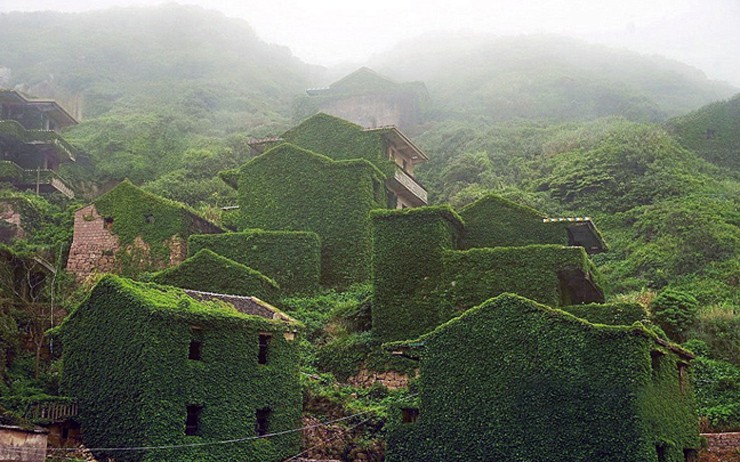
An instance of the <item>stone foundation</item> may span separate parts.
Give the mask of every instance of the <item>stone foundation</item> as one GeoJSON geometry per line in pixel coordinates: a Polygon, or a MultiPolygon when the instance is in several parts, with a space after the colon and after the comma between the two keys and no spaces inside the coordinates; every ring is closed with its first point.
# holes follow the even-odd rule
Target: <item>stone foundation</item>
{"type": "Polygon", "coordinates": [[[727,433],[702,433],[701,436],[707,438],[707,451],[711,452],[720,451],[728,451],[735,450],[740,451],[740,432],[729,432],[727,433]]]}
{"type": "Polygon", "coordinates": [[[359,388],[369,388],[378,383],[389,389],[407,388],[410,378],[407,374],[393,371],[380,372],[370,371],[363,366],[357,375],[350,377],[347,381],[348,384],[359,388]]]}

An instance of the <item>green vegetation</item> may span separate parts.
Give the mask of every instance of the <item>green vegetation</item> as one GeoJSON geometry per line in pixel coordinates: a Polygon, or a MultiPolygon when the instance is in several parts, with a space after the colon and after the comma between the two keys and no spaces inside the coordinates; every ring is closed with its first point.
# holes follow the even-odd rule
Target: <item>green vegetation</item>
{"type": "MultiPolygon", "coordinates": [[[[419,419],[414,424],[397,424],[389,439],[387,461],[453,461],[480,460],[514,461],[529,460],[567,461],[643,461],[656,459],[656,447],[663,447],[666,462],[684,462],[684,449],[698,448],[699,442],[691,394],[682,392],[677,366],[683,359],[673,351],[656,343],[656,335],[638,324],[631,326],[597,326],[518,296],[503,295],[470,310],[418,339],[400,344],[413,349],[420,349],[421,363],[419,419]],[[659,360],[651,360],[652,351],[661,351],[659,360]]],[[[399,344],[390,344],[388,349],[397,349],[399,344]]]]}
{"type": "Polygon", "coordinates": [[[321,238],[321,284],[328,287],[345,287],[353,283],[366,281],[369,276],[370,254],[371,249],[369,212],[373,209],[384,207],[386,203],[383,174],[365,159],[334,161],[324,156],[287,144],[282,144],[247,162],[237,171],[240,214],[240,229],[308,231],[316,233],[321,238]]]}
{"type": "Polygon", "coordinates": [[[274,280],[280,287],[283,294],[310,293],[314,292],[319,288],[320,264],[320,241],[316,233],[299,231],[268,231],[251,229],[238,233],[228,233],[213,235],[191,235],[187,246],[191,256],[203,249],[207,249],[227,258],[256,270],[274,280]]]}
{"type": "Polygon", "coordinates": [[[171,259],[173,238],[185,241],[192,234],[221,231],[216,225],[209,223],[183,204],[162,198],[142,190],[128,181],[124,181],[112,190],[96,199],[94,204],[98,213],[111,223],[111,232],[119,237],[121,246],[116,257],[124,274],[136,274],[161,267],[171,259]],[[138,237],[148,248],[138,248],[135,242],[138,237]]]}
{"type": "Polygon", "coordinates": [[[207,249],[202,249],[175,267],[168,268],[151,276],[151,281],[160,284],[170,285],[182,288],[222,294],[229,294],[247,296],[252,296],[269,301],[274,300],[280,289],[275,282],[258,271],[219,255],[207,249]]]}
{"type": "Polygon", "coordinates": [[[558,307],[561,309],[577,317],[584,319],[593,324],[616,325],[631,325],[636,322],[641,322],[646,323],[649,317],[646,309],[638,303],[632,302],[616,302],[614,303],[601,303],[570,305],[558,307]]]}
{"type": "MultiPolygon", "coordinates": [[[[201,443],[255,435],[257,409],[270,408],[269,430],[275,432],[300,427],[300,388],[295,344],[283,338],[283,330],[293,330],[296,326],[241,313],[224,303],[196,301],[177,289],[131,282],[109,275],[98,283],[89,296],[65,321],[59,329],[64,346],[63,390],[78,400],[87,444],[92,447],[170,445],[201,443]],[[197,435],[185,436],[186,409],[188,405],[201,406],[197,435]],[[258,365],[258,337],[261,332],[272,332],[267,365],[258,365]],[[201,343],[201,360],[188,359],[189,345],[193,339],[201,343]]],[[[109,454],[123,461],[195,461],[252,460],[279,461],[300,451],[299,433],[289,433],[267,439],[247,440],[236,444],[187,447],[149,451],[109,454]]],[[[105,451],[100,451],[96,456],[105,457],[105,451]]]]}

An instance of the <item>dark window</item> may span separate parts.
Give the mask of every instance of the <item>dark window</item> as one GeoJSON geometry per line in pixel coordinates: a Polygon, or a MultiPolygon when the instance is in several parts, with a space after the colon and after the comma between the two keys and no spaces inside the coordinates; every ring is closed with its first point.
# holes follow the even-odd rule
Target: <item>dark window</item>
{"type": "Polygon", "coordinates": [[[258,364],[267,364],[269,351],[269,346],[272,336],[268,334],[260,334],[259,337],[258,364]]]}
{"type": "Polygon", "coordinates": [[[189,347],[189,354],[188,359],[193,360],[200,360],[202,359],[201,355],[202,343],[200,340],[191,340],[189,347]]]}
{"type": "Polygon", "coordinates": [[[705,134],[706,139],[715,139],[716,137],[716,131],[715,129],[707,128],[705,134]]]}
{"type": "Polygon", "coordinates": [[[413,423],[417,421],[419,414],[419,408],[402,408],[402,423],[413,423]]]}
{"type": "Polygon", "coordinates": [[[694,449],[683,449],[684,457],[685,462],[697,462],[698,460],[698,451],[694,449]]]}
{"type": "Polygon", "coordinates": [[[652,350],[650,354],[651,354],[651,367],[654,375],[655,375],[660,367],[660,365],[661,359],[664,354],[661,352],[656,350],[652,350]]]}
{"type": "Polygon", "coordinates": [[[658,461],[659,462],[667,462],[666,453],[667,453],[666,446],[662,445],[656,445],[656,450],[658,461]]]}
{"type": "Polygon", "coordinates": [[[197,435],[199,428],[199,420],[202,406],[192,405],[188,405],[186,409],[187,409],[187,414],[185,428],[185,434],[189,436],[197,435]]]}
{"type": "Polygon", "coordinates": [[[112,229],[113,224],[113,220],[114,221],[112,217],[105,217],[104,220],[104,229],[108,230],[112,229]]]}
{"type": "Polygon", "coordinates": [[[147,215],[145,215],[145,222],[149,224],[154,223],[155,220],[153,215],[149,214],[147,215]]]}
{"type": "Polygon", "coordinates": [[[266,436],[269,432],[269,423],[271,412],[271,408],[256,409],[256,434],[259,436],[266,436]]]}

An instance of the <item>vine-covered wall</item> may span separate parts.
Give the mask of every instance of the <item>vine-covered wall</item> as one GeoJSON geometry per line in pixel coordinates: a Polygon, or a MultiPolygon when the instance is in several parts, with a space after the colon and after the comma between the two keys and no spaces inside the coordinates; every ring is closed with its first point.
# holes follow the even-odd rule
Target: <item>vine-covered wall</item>
{"type": "Polygon", "coordinates": [[[260,272],[215,253],[207,249],[202,249],[177,266],[166,269],[155,274],[151,278],[152,282],[188,289],[215,293],[248,296],[253,296],[268,301],[274,301],[280,291],[277,283],[260,272]]]}
{"type": "Polygon", "coordinates": [[[505,246],[520,246],[532,244],[557,244],[568,245],[568,235],[565,225],[560,223],[543,223],[544,215],[533,209],[510,201],[494,194],[490,194],[472,203],[460,210],[460,214],[465,222],[466,226],[463,242],[463,249],[505,246]]]}
{"type": "Polygon", "coordinates": [[[185,205],[146,192],[126,180],[75,214],[75,231],[70,252],[68,268],[79,276],[86,276],[96,270],[113,271],[126,275],[136,275],[142,272],[156,270],[181,262],[186,256],[186,242],[189,235],[195,234],[224,232],[221,228],[199,216],[185,205]]]}
{"type": "Polygon", "coordinates": [[[287,144],[282,144],[247,162],[238,170],[238,193],[241,218],[240,229],[286,230],[315,232],[321,238],[321,284],[330,287],[345,287],[353,283],[368,280],[371,254],[369,211],[386,206],[386,197],[382,173],[365,159],[356,160],[334,161],[327,157],[287,144]]]}
{"type": "Polygon", "coordinates": [[[85,445],[96,448],[176,445],[183,447],[142,451],[97,453],[98,458],[113,457],[120,462],[210,461],[215,462],[239,460],[279,461],[300,452],[300,432],[288,433],[268,438],[256,438],[256,410],[270,408],[268,433],[300,428],[301,402],[296,342],[283,334],[297,326],[241,313],[225,303],[196,301],[179,289],[134,282],[114,276],[107,276],[98,283],[84,302],[70,314],[59,329],[63,345],[63,393],[77,398],[85,445]],[[187,406],[201,406],[196,435],[185,434],[187,406]],[[271,334],[266,364],[258,364],[259,334],[271,334]],[[192,341],[200,342],[200,360],[189,359],[192,341]],[[200,446],[196,444],[243,438],[241,442],[200,446]]]}
{"type": "Polygon", "coordinates": [[[372,329],[375,334],[386,341],[410,338],[429,331],[447,319],[440,311],[438,300],[431,295],[438,285],[443,271],[444,252],[456,248],[463,224],[458,215],[448,206],[438,206],[398,210],[373,211],[373,276],[374,296],[372,314],[372,329]]]}
{"type": "Polygon", "coordinates": [[[468,311],[417,340],[405,343],[406,348],[421,344],[419,417],[415,423],[403,424],[397,422],[391,432],[386,460],[390,462],[466,462],[470,460],[576,462],[653,462],[659,460],[657,450],[664,451],[665,462],[684,462],[684,451],[698,448],[699,440],[692,395],[686,387],[682,392],[677,364],[683,361],[673,349],[658,343],[654,334],[640,326],[597,326],[524,298],[506,294],[468,311]],[[660,351],[661,359],[656,363],[653,351],[660,351]]]}
{"type": "Polygon", "coordinates": [[[630,325],[636,322],[643,322],[647,320],[649,316],[645,308],[637,302],[614,302],[612,303],[597,303],[563,306],[559,308],[575,316],[586,320],[594,324],[617,325],[630,325]]]}
{"type": "Polygon", "coordinates": [[[292,231],[268,231],[252,229],[237,233],[230,233],[206,235],[191,235],[188,244],[188,252],[192,255],[206,248],[218,254],[256,270],[277,282],[283,294],[312,293],[318,289],[321,265],[321,244],[318,235],[312,232],[292,231]]]}
{"type": "MultiPolygon", "coordinates": [[[[583,248],[557,245],[529,245],[518,247],[502,247],[445,252],[443,258],[443,272],[437,289],[440,302],[450,309],[447,319],[504,292],[515,293],[533,300],[556,307],[573,303],[564,282],[559,274],[563,271],[576,271],[584,276],[594,275],[596,271],[583,248]]],[[[585,300],[589,302],[603,301],[603,293],[599,293],[594,299],[585,300]]]]}

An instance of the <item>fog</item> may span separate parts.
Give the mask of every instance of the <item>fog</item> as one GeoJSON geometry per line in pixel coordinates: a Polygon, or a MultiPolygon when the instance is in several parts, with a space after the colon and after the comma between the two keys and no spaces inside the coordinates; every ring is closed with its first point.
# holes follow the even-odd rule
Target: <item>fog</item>
{"type": "MultiPolygon", "coordinates": [[[[375,0],[371,2],[327,0],[245,0],[181,0],[177,3],[198,5],[246,20],[263,40],[289,47],[296,56],[309,63],[330,66],[349,63],[360,64],[399,42],[425,33],[446,31],[501,35],[556,33],[645,53],[658,54],[687,63],[702,70],[710,77],[740,86],[740,0],[547,0],[459,0],[455,2],[436,0],[375,0]]],[[[119,6],[140,6],[166,3],[158,0],[1,0],[0,12],[48,10],[75,12],[119,6]]]]}

